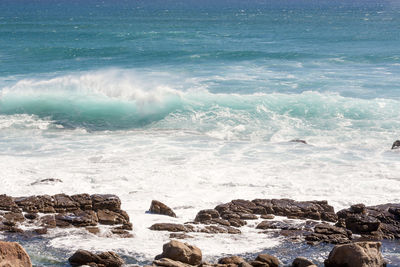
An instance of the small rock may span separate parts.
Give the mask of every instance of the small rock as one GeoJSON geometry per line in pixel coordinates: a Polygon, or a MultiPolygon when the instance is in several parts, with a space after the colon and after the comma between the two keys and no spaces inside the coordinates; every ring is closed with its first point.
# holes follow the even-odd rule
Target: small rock
{"type": "Polygon", "coordinates": [[[381,252],[381,242],[357,242],[355,243],[340,245],[335,246],[332,251],[331,251],[327,260],[325,260],[325,266],[328,267],[351,266],[352,267],[382,267],[387,265],[383,258],[381,252]]]}
{"type": "Polygon", "coordinates": [[[154,199],[151,203],[150,209],[149,210],[151,213],[165,215],[172,217],[176,217],[176,215],[171,208],[159,201],[155,200],[154,199]]]}
{"type": "Polygon", "coordinates": [[[242,258],[238,256],[229,256],[231,257],[226,257],[219,259],[218,263],[221,264],[231,264],[238,265],[243,262],[245,262],[246,261],[242,258]]]}
{"type": "Polygon", "coordinates": [[[171,233],[169,236],[169,238],[182,239],[194,238],[193,237],[193,236],[188,235],[184,233],[171,233]]]}
{"type": "Polygon", "coordinates": [[[49,184],[60,183],[64,182],[60,179],[56,178],[46,178],[44,179],[38,180],[34,182],[33,182],[29,185],[45,184],[49,184]]]}
{"type": "Polygon", "coordinates": [[[306,144],[308,143],[304,140],[298,139],[292,139],[294,140],[290,140],[290,142],[293,142],[306,144]]]}
{"type": "Polygon", "coordinates": [[[400,140],[396,140],[393,144],[391,149],[396,149],[400,148],[400,140]]]}
{"type": "Polygon", "coordinates": [[[167,258],[161,258],[161,259],[153,261],[153,266],[157,266],[172,267],[192,267],[192,265],[191,265],[177,261],[167,258]]]}
{"type": "Polygon", "coordinates": [[[179,232],[189,232],[189,229],[185,226],[181,224],[167,223],[156,223],[150,227],[150,230],[159,231],[179,232]]]}
{"type": "Polygon", "coordinates": [[[261,215],[261,218],[264,219],[269,219],[270,220],[275,218],[275,216],[271,214],[264,214],[266,215],[261,215]]]}

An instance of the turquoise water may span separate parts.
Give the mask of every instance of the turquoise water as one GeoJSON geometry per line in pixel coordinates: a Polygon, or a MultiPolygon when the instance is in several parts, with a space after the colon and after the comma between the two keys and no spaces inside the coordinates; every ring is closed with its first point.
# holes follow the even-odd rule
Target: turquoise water
{"type": "MultiPolygon", "coordinates": [[[[82,248],[97,250],[114,249],[133,261],[148,262],[158,253],[165,238],[148,231],[147,226],[157,221],[144,213],[154,196],[159,196],[181,212],[180,222],[192,220],[198,210],[238,198],[246,199],[280,197],[300,199],[327,199],[337,210],[361,202],[372,205],[387,202],[399,202],[398,190],[400,186],[398,152],[390,150],[393,141],[399,139],[400,117],[400,1],[391,0],[358,1],[270,0],[239,1],[209,0],[126,1],[0,0],[0,180],[10,195],[65,193],[118,193],[133,221],[135,238],[133,242],[73,234],[50,233],[38,246],[64,264],[60,251],[82,248]],[[32,181],[54,176],[65,182],[61,185],[31,186],[32,181]],[[297,138],[306,140],[310,145],[287,142],[297,138]]],[[[189,242],[199,242],[208,258],[230,253],[245,254],[266,249],[265,241],[244,234],[238,246],[227,247],[224,240],[207,241],[199,237],[189,242]]],[[[390,242],[383,248],[393,267],[400,262],[398,248],[390,242]]],[[[47,264],[35,247],[30,250],[38,266],[47,264]]]]}

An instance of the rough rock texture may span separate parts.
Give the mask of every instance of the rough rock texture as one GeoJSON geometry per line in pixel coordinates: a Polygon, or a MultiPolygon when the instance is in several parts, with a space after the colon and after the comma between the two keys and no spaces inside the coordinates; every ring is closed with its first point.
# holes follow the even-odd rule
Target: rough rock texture
{"type": "Polygon", "coordinates": [[[159,260],[165,258],[191,265],[199,265],[202,260],[202,254],[200,249],[194,246],[174,240],[170,241],[170,242],[163,245],[163,253],[155,257],[155,260],[159,260]]]}
{"type": "Polygon", "coordinates": [[[336,222],[337,217],[332,206],[328,205],[327,201],[296,201],[289,199],[274,199],[270,200],[266,199],[258,199],[251,201],[257,205],[264,207],[267,213],[281,216],[285,216],[293,218],[306,219],[320,220],[332,222],[336,222]]]}
{"type": "Polygon", "coordinates": [[[266,263],[268,267],[278,267],[279,265],[279,259],[274,256],[266,254],[260,254],[256,257],[255,261],[259,262],[266,263]]]}
{"type": "Polygon", "coordinates": [[[314,232],[306,236],[305,239],[311,244],[322,242],[330,243],[335,244],[342,244],[350,242],[352,235],[351,231],[335,226],[328,224],[319,224],[314,227],[314,232]]]}
{"type": "Polygon", "coordinates": [[[4,195],[0,195],[0,231],[13,232],[24,232],[17,226],[22,225],[40,227],[41,231],[32,231],[38,234],[46,232],[45,228],[66,227],[80,227],[97,226],[98,224],[113,225],[120,225],[121,229],[112,229],[111,233],[119,234],[122,237],[128,237],[126,230],[132,230],[132,226],[129,221],[129,217],[126,212],[120,209],[121,203],[120,199],[114,195],[97,195],[79,194],[70,196],[65,194],[58,194],[53,196],[45,195],[38,196],[18,197],[14,198],[4,195]],[[22,212],[26,212],[24,216],[22,212]],[[40,215],[44,213],[48,215],[40,215]]]}
{"type": "Polygon", "coordinates": [[[88,251],[84,250],[78,250],[68,259],[69,263],[73,266],[89,265],[93,267],[97,267],[95,266],[102,267],[118,267],[123,266],[124,262],[120,256],[113,252],[105,252],[98,254],[94,254],[88,251]]]}
{"type": "Polygon", "coordinates": [[[17,243],[13,242],[6,242],[0,241],[0,267],[32,267],[32,265],[29,256],[26,252],[22,246],[17,243]]]}
{"type": "Polygon", "coordinates": [[[192,267],[192,265],[180,262],[181,261],[175,261],[171,259],[167,258],[161,258],[161,259],[153,261],[153,266],[157,266],[174,267],[192,267]]]}
{"type": "Polygon", "coordinates": [[[302,267],[315,266],[313,262],[303,257],[299,257],[295,259],[292,264],[292,267],[302,267]]]}
{"type": "Polygon", "coordinates": [[[150,228],[150,230],[160,231],[179,232],[190,232],[191,230],[191,229],[182,224],[166,223],[155,223],[157,224],[153,224],[150,228]]]}
{"type": "Polygon", "coordinates": [[[218,263],[221,264],[231,264],[238,265],[243,262],[245,262],[245,261],[242,257],[234,256],[229,256],[231,257],[226,257],[219,259],[218,263]]]}
{"type": "Polygon", "coordinates": [[[339,220],[338,225],[341,225],[352,231],[353,233],[360,234],[367,238],[374,239],[400,239],[400,204],[394,204],[388,203],[388,204],[366,207],[362,204],[353,205],[348,209],[343,209],[337,213],[339,220]]]}
{"type": "Polygon", "coordinates": [[[359,267],[380,267],[387,266],[383,258],[380,250],[381,248],[381,242],[358,242],[342,245],[338,245],[331,251],[327,260],[325,260],[325,267],[340,267],[344,266],[359,267]]]}
{"type": "Polygon", "coordinates": [[[176,217],[176,215],[172,209],[166,205],[161,202],[157,201],[158,200],[153,200],[151,203],[150,209],[149,210],[151,213],[165,215],[172,217],[176,217]]]}

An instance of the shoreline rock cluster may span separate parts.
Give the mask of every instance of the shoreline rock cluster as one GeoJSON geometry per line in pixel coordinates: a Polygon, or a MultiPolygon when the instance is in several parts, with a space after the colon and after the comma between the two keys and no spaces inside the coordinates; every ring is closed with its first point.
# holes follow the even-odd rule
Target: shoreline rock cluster
{"type": "Polygon", "coordinates": [[[129,220],[129,216],[125,211],[121,210],[121,201],[116,195],[106,194],[102,195],[98,194],[91,195],[87,194],[79,194],[70,196],[65,194],[59,194],[52,196],[47,195],[23,197],[13,197],[5,195],[0,195],[0,231],[8,233],[33,234],[46,234],[48,228],[54,228],[58,227],[62,228],[71,227],[75,227],[84,228],[92,233],[99,233],[98,225],[106,225],[111,227],[110,232],[122,237],[132,237],[129,231],[132,230],[132,225],[129,220]],[[30,230],[22,230],[22,226],[30,230]]]}
{"type": "MultiPolygon", "coordinates": [[[[375,241],[383,239],[400,239],[400,204],[391,203],[367,207],[363,204],[357,204],[336,213],[327,201],[297,201],[289,199],[259,199],[249,200],[237,199],[217,206],[212,209],[200,210],[192,221],[183,224],[167,223],[158,223],[148,227],[152,230],[170,232],[170,239],[186,239],[192,237],[187,233],[232,234],[241,234],[240,228],[245,225],[249,225],[259,231],[260,234],[272,232],[291,241],[304,242],[313,245],[323,242],[336,245],[325,262],[325,267],[354,266],[386,266],[381,254],[381,243],[375,241]],[[288,219],[276,220],[275,216],[282,216],[288,219]],[[254,219],[256,223],[247,224],[254,219]]],[[[121,209],[121,201],[116,195],[85,194],[71,195],[60,194],[52,196],[47,195],[23,197],[12,197],[0,194],[0,231],[7,233],[30,233],[41,234],[46,233],[48,228],[80,227],[92,232],[100,225],[107,225],[113,234],[123,237],[131,237],[132,224],[127,213],[121,209]]],[[[238,256],[223,257],[216,263],[203,262],[200,248],[173,240],[163,246],[163,252],[154,259],[152,266],[183,267],[197,266],[210,267],[267,267],[280,265],[279,259],[262,253],[253,259],[244,259],[238,256]]],[[[84,264],[95,267],[119,266],[123,264],[123,259],[111,251],[95,254],[87,251],[79,250],[68,259],[72,266],[79,266],[84,264]]],[[[173,210],[161,202],[153,200],[148,212],[173,217],[178,217],[173,210]]],[[[316,266],[307,259],[297,258],[291,266],[316,266]]],[[[6,244],[4,249],[0,248],[0,267],[4,256],[17,254],[9,252],[6,244]]],[[[29,265],[14,265],[24,267],[29,265]]]]}
{"type": "Polygon", "coordinates": [[[386,204],[368,207],[363,204],[357,204],[335,213],[334,208],[325,201],[297,201],[289,199],[256,199],[251,201],[239,199],[227,203],[218,205],[213,209],[200,210],[193,221],[184,224],[158,223],[151,226],[150,230],[174,232],[170,238],[187,238],[186,233],[194,232],[211,233],[220,233],[241,234],[240,227],[246,225],[249,220],[265,219],[254,227],[267,233],[278,230],[280,235],[294,241],[305,241],[309,244],[314,245],[322,242],[334,244],[344,244],[356,240],[367,240],[400,239],[400,204],[386,204]],[[288,220],[274,220],[275,216],[285,216],[288,220]]]}

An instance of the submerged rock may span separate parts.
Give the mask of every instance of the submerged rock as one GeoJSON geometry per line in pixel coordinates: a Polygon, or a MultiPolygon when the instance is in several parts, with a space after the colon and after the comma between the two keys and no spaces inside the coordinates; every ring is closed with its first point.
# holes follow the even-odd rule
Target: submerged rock
{"type": "Polygon", "coordinates": [[[155,257],[155,260],[159,260],[165,258],[191,265],[197,265],[201,264],[202,258],[202,253],[200,249],[194,246],[174,240],[170,241],[170,242],[163,245],[163,253],[155,257]]]}
{"type": "Polygon", "coordinates": [[[0,266],[8,267],[32,267],[31,261],[29,256],[26,252],[22,246],[15,242],[8,242],[0,241],[0,266]]]}
{"type": "Polygon", "coordinates": [[[382,267],[387,265],[383,258],[381,252],[381,242],[357,242],[352,244],[339,245],[335,246],[330,253],[328,258],[325,262],[325,267],[340,267],[344,266],[359,267],[382,267]]]}
{"type": "Polygon", "coordinates": [[[172,217],[176,217],[176,215],[172,209],[163,203],[159,201],[155,200],[152,200],[151,205],[149,210],[151,213],[165,215],[172,217]]]}
{"type": "Polygon", "coordinates": [[[306,144],[308,143],[304,140],[300,139],[293,139],[291,140],[289,141],[291,142],[293,142],[306,144]]]}

